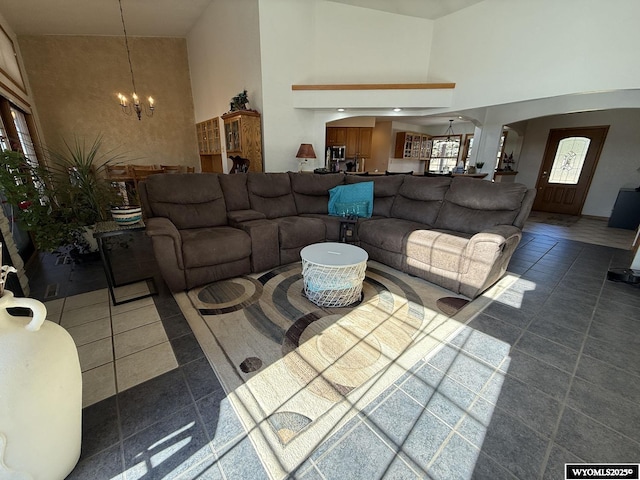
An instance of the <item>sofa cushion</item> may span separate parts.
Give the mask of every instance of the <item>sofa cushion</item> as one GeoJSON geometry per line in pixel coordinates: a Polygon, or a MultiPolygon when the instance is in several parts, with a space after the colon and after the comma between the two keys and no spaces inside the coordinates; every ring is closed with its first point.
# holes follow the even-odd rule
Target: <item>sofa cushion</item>
{"type": "Polygon", "coordinates": [[[205,173],[198,174],[151,175],[146,180],[146,191],[150,209],[155,217],[164,217],[170,219],[178,229],[200,228],[227,225],[226,204],[217,174],[205,173]]]}
{"type": "Polygon", "coordinates": [[[297,214],[296,206],[291,187],[290,178],[287,173],[266,173],[250,172],[247,176],[247,184],[251,209],[264,213],[267,218],[270,219],[282,217],[293,216],[297,214]]]}
{"type": "Polygon", "coordinates": [[[329,190],[329,195],[328,210],[330,215],[335,215],[342,216],[352,212],[361,217],[371,217],[373,210],[373,197],[374,185],[372,181],[346,185],[339,185],[329,190]]]}
{"type": "Polygon", "coordinates": [[[331,216],[327,214],[303,214],[301,215],[307,217],[316,218],[322,220],[325,225],[325,241],[331,241],[335,242],[339,241],[340,237],[340,231],[342,219],[341,217],[331,216]]]}
{"type": "Polygon", "coordinates": [[[203,267],[228,263],[251,256],[251,239],[247,232],[227,226],[221,227],[190,229],[181,230],[183,260],[185,268],[203,267]]]}
{"type": "Polygon", "coordinates": [[[274,219],[274,222],[278,223],[279,229],[279,235],[280,249],[287,249],[296,248],[316,243],[325,241],[326,235],[326,228],[324,223],[321,219],[309,217],[290,216],[274,219]]]}
{"type": "Polygon", "coordinates": [[[220,175],[219,179],[222,190],[224,194],[226,205],[228,211],[244,210],[248,210],[251,208],[247,189],[247,174],[241,173],[236,174],[220,175]]]}
{"type": "Polygon", "coordinates": [[[495,183],[481,180],[458,177],[454,177],[443,203],[434,226],[437,228],[468,233],[476,233],[488,228],[498,225],[512,225],[521,208],[527,189],[524,185],[512,183],[495,183]]]}
{"type": "Polygon", "coordinates": [[[344,174],[337,173],[333,174],[319,174],[299,173],[289,172],[293,194],[298,214],[327,214],[328,210],[329,190],[335,186],[344,184],[344,174]]]}
{"type": "Polygon", "coordinates": [[[362,177],[351,175],[347,175],[347,184],[374,181],[374,194],[373,215],[388,217],[391,215],[391,209],[394,199],[398,192],[399,188],[405,177],[404,175],[380,176],[374,176],[362,177]]]}
{"type": "Polygon", "coordinates": [[[406,254],[408,258],[413,259],[434,269],[439,269],[445,271],[460,273],[465,273],[463,270],[465,263],[464,253],[469,241],[468,237],[456,235],[455,232],[446,232],[439,230],[416,230],[408,235],[406,242],[406,254]]]}
{"type": "Polygon", "coordinates": [[[398,218],[414,221],[428,225],[434,224],[446,193],[451,182],[451,178],[433,178],[413,176],[407,176],[399,189],[398,194],[395,199],[391,211],[391,217],[398,218]]]}
{"type": "Polygon", "coordinates": [[[426,225],[408,220],[392,218],[382,218],[378,219],[364,221],[358,224],[358,239],[362,242],[375,246],[380,249],[404,254],[406,251],[406,239],[409,234],[415,230],[424,229],[426,225]]]}

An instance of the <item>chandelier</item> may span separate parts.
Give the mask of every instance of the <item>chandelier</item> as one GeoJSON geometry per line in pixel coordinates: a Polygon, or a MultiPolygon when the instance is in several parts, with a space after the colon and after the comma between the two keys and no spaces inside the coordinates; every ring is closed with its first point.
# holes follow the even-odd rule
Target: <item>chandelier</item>
{"type": "Polygon", "coordinates": [[[445,134],[447,137],[447,142],[451,142],[452,141],[451,137],[454,136],[455,136],[455,134],[452,127],[453,120],[449,120],[449,125],[447,130],[445,133],[445,134]]]}
{"type": "Polygon", "coordinates": [[[130,115],[135,112],[139,120],[141,120],[143,111],[148,117],[152,117],[155,109],[154,100],[150,95],[148,98],[148,105],[141,103],[136,91],[135,80],[132,65],[129,46],[121,0],[118,0],[119,4],[122,24],[124,35],[127,54],[131,77],[133,91],[131,101],[124,95],[120,93],[117,94],[122,110],[126,115],[130,115]]]}

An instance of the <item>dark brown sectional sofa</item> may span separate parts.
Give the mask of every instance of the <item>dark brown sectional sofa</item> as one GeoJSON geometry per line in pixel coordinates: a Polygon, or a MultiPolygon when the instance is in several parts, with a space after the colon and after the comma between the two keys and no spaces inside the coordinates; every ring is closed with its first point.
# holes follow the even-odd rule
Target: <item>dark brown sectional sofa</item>
{"type": "Polygon", "coordinates": [[[475,298],[504,275],[509,261],[521,238],[521,230],[533,204],[535,191],[517,183],[495,183],[463,177],[440,178],[405,175],[361,177],[343,174],[281,173],[251,173],[244,174],[180,174],[151,176],[139,185],[147,234],[151,237],[155,255],[164,279],[172,291],[185,290],[214,281],[268,269],[300,260],[300,249],[312,243],[339,240],[341,218],[328,215],[329,190],[337,185],[374,181],[373,217],[358,219],[356,238],[372,259],[439,285],[470,298],[475,298]]]}

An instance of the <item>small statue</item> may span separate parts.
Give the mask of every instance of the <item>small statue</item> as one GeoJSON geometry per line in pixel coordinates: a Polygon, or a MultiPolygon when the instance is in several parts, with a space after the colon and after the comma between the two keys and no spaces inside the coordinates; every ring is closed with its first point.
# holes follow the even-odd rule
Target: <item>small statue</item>
{"type": "Polygon", "coordinates": [[[249,101],[247,96],[247,92],[245,89],[243,92],[232,98],[230,105],[230,111],[248,110],[247,108],[247,104],[249,101]]]}
{"type": "Polygon", "coordinates": [[[238,156],[234,156],[228,157],[233,161],[233,165],[230,173],[247,173],[250,165],[250,160],[237,155],[238,156]]]}

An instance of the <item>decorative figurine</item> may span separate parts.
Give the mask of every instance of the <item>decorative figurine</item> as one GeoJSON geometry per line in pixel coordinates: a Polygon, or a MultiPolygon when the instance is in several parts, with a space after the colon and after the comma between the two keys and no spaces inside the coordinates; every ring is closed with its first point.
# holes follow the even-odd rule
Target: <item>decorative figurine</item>
{"type": "Polygon", "coordinates": [[[232,98],[230,105],[230,111],[234,111],[247,110],[247,103],[249,103],[246,89],[243,92],[232,98]]]}

